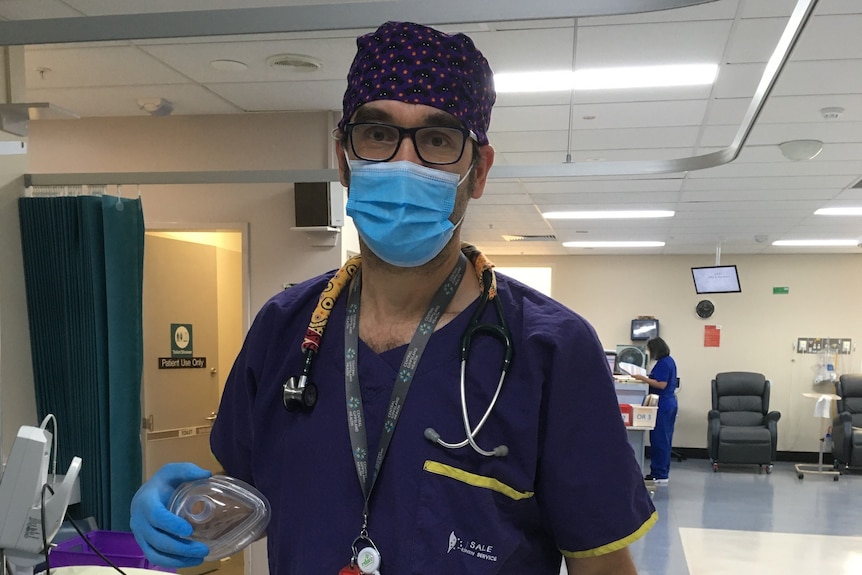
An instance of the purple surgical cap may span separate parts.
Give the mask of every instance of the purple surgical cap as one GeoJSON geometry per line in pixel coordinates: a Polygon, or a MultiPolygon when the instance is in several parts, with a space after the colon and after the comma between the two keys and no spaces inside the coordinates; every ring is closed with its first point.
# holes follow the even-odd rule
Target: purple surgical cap
{"type": "Polygon", "coordinates": [[[337,127],[342,131],[358,107],[368,102],[380,100],[394,100],[412,104],[424,104],[449,113],[458,119],[477,136],[478,142],[483,145],[488,143],[487,133],[491,112],[496,96],[493,86],[492,72],[487,61],[470,38],[463,34],[448,35],[432,28],[408,22],[386,22],[374,32],[357,38],[357,53],[348,74],[348,86],[343,99],[343,115],[337,127]]]}

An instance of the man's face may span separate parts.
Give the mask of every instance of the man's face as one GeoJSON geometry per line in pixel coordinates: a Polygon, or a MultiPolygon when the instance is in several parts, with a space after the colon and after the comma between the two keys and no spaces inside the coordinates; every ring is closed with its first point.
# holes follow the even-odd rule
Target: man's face
{"type": "MultiPolygon", "coordinates": [[[[457,174],[461,179],[475,162],[470,175],[460,187],[453,216],[456,222],[463,215],[468,199],[480,197],[483,192],[488,170],[493,162],[493,150],[490,145],[479,148],[479,154],[475,155],[473,139],[468,139],[461,157],[456,163],[444,165],[436,165],[424,163],[417,153],[413,140],[405,135],[396,153],[389,161],[408,161],[428,167],[457,174]]],[[[388,124],[405,128],[426,127],[462,127],[461,122],[452,115],[430,106],[403,103],[398,101],[382,100],[368,103],[358,108],[350,121],[356,123],[366,122],[388,124]]],[[[343,160],[345,151],[350,159],[356,159],[349,143],[339,141],[337,148],[342,184],[348,186],[349,175],[346,164],[343,160]]]]}

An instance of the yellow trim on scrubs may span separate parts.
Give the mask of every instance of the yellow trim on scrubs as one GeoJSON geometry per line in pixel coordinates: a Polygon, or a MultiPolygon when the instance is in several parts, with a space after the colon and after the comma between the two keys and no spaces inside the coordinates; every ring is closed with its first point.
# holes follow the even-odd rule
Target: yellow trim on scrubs
{"type": "Polygon", "coordinates": [[[492,490],[502,494],[514,500],[520,500],[530,498],[534,496],[534,492],[528,491],[523,492],[518,491],[494,478],[478,475],[447,465],[438,462],[427,460],[424,465],[424,470],[439,475],[451,478],[467,484],[492,490]]]}
{"type": "Polygon", "coordinates": [[[643,536],[646,532],[654,526],[658,519],[658,514],[655,510],[648,520],[642,524],[640,528],[630,535],[624,538],[599,547],[583,551],[576,551],[576,552],[561,550],[561,552],[564,556],[574,558],[581,558],[601,556],[624,548],[643,536]]]}

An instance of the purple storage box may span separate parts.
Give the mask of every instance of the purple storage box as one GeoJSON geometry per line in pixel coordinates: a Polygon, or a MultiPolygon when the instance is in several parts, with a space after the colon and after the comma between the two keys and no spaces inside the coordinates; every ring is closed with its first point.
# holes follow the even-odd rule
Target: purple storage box
{"type": "MultiPolygon", "coordinates": [[[[165,571],[172,571],[149,563],[140,547],[135,540],[132,533],[95,530],[85,534],[90,543],[118,567],[132,567],[165,571]]],[[[50,567],[76,566],[81,565],[108,565],[87,543],[79,536],[59,543],[50,553],[50,567]]]]}

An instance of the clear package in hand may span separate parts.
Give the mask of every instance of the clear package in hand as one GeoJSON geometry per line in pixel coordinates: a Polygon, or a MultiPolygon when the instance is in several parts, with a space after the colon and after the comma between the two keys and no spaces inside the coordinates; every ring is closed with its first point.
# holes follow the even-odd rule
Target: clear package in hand
{"type": "Polygon", "coordinates": [[[170,511],[188,521],[194,529],[190,539],[205,543],[209,548],[208,561],[220,559],[239,551],[263,535],[270,518],[270,506],[265,497],[253,487],[240,480],[225,475],[216,475],[209,478],[183,483],[175,490],[169,505],[170,511]]]}

